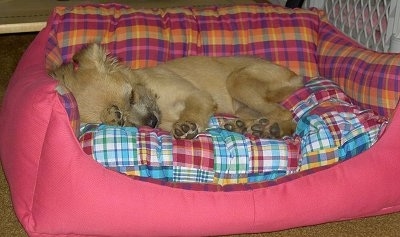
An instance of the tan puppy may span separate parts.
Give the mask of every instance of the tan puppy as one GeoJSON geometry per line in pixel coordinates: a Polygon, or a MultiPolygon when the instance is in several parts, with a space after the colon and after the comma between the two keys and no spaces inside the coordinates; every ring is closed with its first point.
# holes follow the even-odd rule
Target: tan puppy
{"type": "Polygon", "coordinates": [[[103,48],[97,44],[91,44],[73,56],[73,62],[63,65],[50,73],[72,92],[77,101],[82,122],[91,123],[103,123],[124,126],[138,126],[145,125],[153,127],[157,126],[172,133],[177,138],[186,138],[191,139],[206,128],[210,117],[214,113],[225,113],[235,115],[240,118],[224,125],[226,129],[242,133],[248,132],[260,137],[269,138],[278,138],[293,133],[295,126],[292,120],[291,112],[283,108],[279,103],[294,91],[303,86],[302,78],[286,68],[261,59],[250,57],[210,57],[194,56],[173,60],[156,67],[132,70],[112,57],[108,56],[103,48]]]}

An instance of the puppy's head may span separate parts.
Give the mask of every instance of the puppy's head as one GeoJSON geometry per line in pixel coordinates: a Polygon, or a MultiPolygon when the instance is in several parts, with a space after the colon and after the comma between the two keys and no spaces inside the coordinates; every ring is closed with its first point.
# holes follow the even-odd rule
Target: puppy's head
{"type": "Polygon", "coordinates": [[[157,96],[150,90],[133,78],[131,69],[117,61],[117,59],[107,55],[106,51],[98,44],[91,44],[74,55],[71,63],[63,65],[50,73],[55,78],[63,85],[71,91],[77,102],[82,123],[103,123],[111,125],[130,126],[138,126],[145,125],[155,127],[158,125],[160,118],[160,112],[157,103],[157,96]]]}

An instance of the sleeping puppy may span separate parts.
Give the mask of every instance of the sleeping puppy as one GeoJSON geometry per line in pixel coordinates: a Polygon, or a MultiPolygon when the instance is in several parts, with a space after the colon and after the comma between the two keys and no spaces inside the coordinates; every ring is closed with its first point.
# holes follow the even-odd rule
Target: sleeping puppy
{"type": "Polygon", "coordinates": [[[191,139],[206,128],[210,117],[215,113],[222,113],[234,115],[239,118],[223,125],[225,129],[241,133],[249,133],[262,138],[279,138],[286,135],[292,135],[295,128],[291,112],[279,105],[285,98],[303,85],[302,78],[286,68],[258,58],[248,57],[209,57],[197,56],[187,57],[170,61],[155,67],[133,70],[107,54],[100,44],[90,44],[75,54],[71,63],[63,65],[51,72],[51,75],[72,92],[77,101],[82,122],[89,123],[102,123],[123,126],[143,126],[158,127],[171,132],[175,138],[191,139]]]}

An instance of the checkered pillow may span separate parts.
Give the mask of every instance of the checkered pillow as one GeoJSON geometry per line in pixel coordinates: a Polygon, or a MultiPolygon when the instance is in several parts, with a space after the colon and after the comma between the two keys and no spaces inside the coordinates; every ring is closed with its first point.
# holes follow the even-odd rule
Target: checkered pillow
{"type": "Polygon", "coordinates": [[[351,102],[349,98],[330,80],[319,78],[315,78],[285,101],[283,105],[292,110],[298,123],[295,138],[287,137],[281,140],[260,139],[231,132],[220,128],[226,121],[234,118],[227,116],[216,116],[211,118],[208,130],[192,140],[176,140],[169,134],[164,131],[144,128],[115,127],[103,125],[89,125],[83,126],[80,141],[84,151],[106,167],[129,175],[154,178],[175,182],[184,182],[209,183],[221,185],[244,183],[253,183],[276,179],[285,175],[312,168],[333,164],[352,157],[369,148],[375,143],[386,124],[386,118],[377,115],[370,110],[362,110],[351,102]]]}
{"type": "Polygon", "coordinates": [[[256,182],[275,178],[292,173],[297,170],[298,144],[291,137],[284,140],[267,140],[248,137],[219,128],[220,121],[234,119],[224,116],[211,117],[209,129],[192,140],[175,139],[164,131],[144,127],[138,128],[88,124],[82,127],[82,135],[79,139],[84,151],[106,167],[130,175],[153,178],[176,182],[188,182],[213,183],[223,185],[230,184],[256,182]]]}
{"type": "Polygon", "coordinates": [[[301,139],[299,166],[299,170],[305,170],[326,165],[333,164],[352,157],[364,151],[372,146],[376,141],[387,124],[387,118],[378,115],[371,110],[363,110],[353,103],[353,101],[331,80],[318,77],[308,82],[305,87],[301,89],[283,103],[284,105],[292,110],[298,123],[296,133],[301,139]]]}

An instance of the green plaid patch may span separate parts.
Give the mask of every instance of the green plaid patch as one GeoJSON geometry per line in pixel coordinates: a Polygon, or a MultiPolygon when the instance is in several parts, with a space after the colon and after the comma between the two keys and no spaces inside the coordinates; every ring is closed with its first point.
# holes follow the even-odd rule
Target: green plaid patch
{"type": "Polygon", "coordinates": [[[214,147],[215,155],[214,168],[215,172],[219,173],[236,174],[244,174],[248,173],[249,163],[250,147],[249,142],[243,135],[222,129],[211,129],[208,131],[212,136],[214,147]]]}
{"type": "Polygon", "coordinates": [[[206,183],[213,183],[215,173],[213,171],[209,171],[200,169],[186,167],[178,166],[174,166],[173,169],[173,181],[176,182],[185,182],[206,183]]]}
{"type": "Polygon", "coordinates": [[[96,131],[98,134],[94,137],[93,144],[94,155],[97,161],[109,167],[128,166],[134,166],[140,164],[138,157],[137,150],[138,149],[136,135],[137,129],[133,127],[122,127],[121,129],[117,129],[103,125],[100,125],[96,131]]]}

